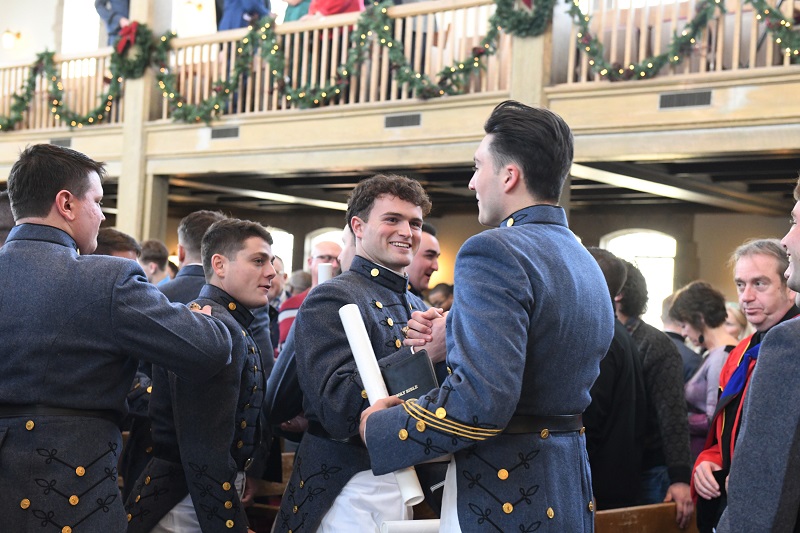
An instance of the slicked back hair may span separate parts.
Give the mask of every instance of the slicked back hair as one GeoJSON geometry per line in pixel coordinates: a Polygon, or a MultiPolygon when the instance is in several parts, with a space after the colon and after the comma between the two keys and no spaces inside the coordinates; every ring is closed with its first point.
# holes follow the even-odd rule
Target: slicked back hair
{"type": "Polygon", "coordinates": [[[272,236],[261,224],[247,220],[243,220],[232,218],[225,218],[209,226],[202,239],[201,252],[203,267],[206,281],[210,280],[213,273],[211,260],[214,255],[218,254],[233,260],[238,252],[244,248],[244,242],[251,237],[257,237],[266,241],[269,245],[273,244],[272,236]]]}
{"type": "Polygon", "coordinates": [[[93,172],[97,173],[102,182],[105,176],[104,163],[95,161],[84,154],[71,149],[49,144],[39,144],[26,147],[12,167],[8,180],[8,190],[12,210],[15,220],[32,217],[42,218],[48,215],[59,191],[66,190],[78,198],[83,198],[90,187],[89,175],[93,172]]]}
{"type": "Polygon", "coordinates": [[[224,214],[218,211],[200,210],[189,214],[180,221],[178,228],[178,234],[179,244],[185,248],[187,253],[192,256],[199,256],[201,252],[201,248],[203,236],[212,224],[226,218],[224,214]]]}
{"type": "Polygon", "coordinates": [[[378,174],[357,183],[348,200],[348,206],[346,214],[347,224],[352,228],[351,220],[355,215],[366,222],[375,200],[384,195],[396,197],[421,208],[423,217],[429,214],[431,207],[431,203],[426,192],[417,181],[404,176],[378,174]]]}
{"type": "Polygon", "coordinates": [[[489,149],[493,157],[494,172],[498,172],[501,167],[513,163],[520,167],[528,192],[538,200],[552,202],[558,202],[566,178],[569,173],[573,158],[573,137],[569,127],[560,116],[544,108],[536,108],[511,100],[498,104],[484,126],[485,133],[492,136],[489,149]]]}

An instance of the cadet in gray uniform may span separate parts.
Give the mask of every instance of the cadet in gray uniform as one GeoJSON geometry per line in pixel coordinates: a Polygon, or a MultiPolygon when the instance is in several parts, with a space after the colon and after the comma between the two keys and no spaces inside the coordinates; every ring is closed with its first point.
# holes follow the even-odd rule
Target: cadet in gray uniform
{"type": "Polygon", "coordinates": [[[35,145],[24,150],[12,168],[8,182],[12,210],[17,224],[0,252],[0,334],[1,343],[0,378],[0,531],[123,532],[127,523],[117,483],[117,460],[122,447],[118,424],[127,412],[126,397],[140,359],[168,367],[187,381],[204,381],[224,367],[231,352],[231,337],[223,322],[171,303],[146,278],[137,262],[114,257],[88,255],[94,250],[99,226],[104,218],[101,210],[103,165],[75,151],[50,145],[35,145]]]}
{"type": "MultiPolygon", "coordinates": [[[[519,531],[588,532],[593,530],[593,499],[581,415],[590,402],[589,390],[599,373],[599,362],[608,349],[614,332],[613,314],[604,278],[597,264],[568,228],[564,210],[556,204],[572,161],[573,146],[570,128],[554,113],[507,100],[495,109],[485,126],[486,135],[475,154],[475,172],[468,187],[476,193],[481,224],[496,227],[469,238],[456,258],[454,303],[446,320],[446,361],[452,371],[439,388],[417,400],[390,407],[398,399],[381,400],[363,414],[361,427],[376,476],[454,452],[444,488],[441,531],[519,531]]],[[[426,347],[433,356],[442,350],[443,318],[433,319],[433,309],[420,318],[434,329],[424,328],[426,347]]]]}
{"type": "Polygon", "coordinates": [[[266,382],[263,358],[273,358],[271,353],[262,354],[248,329],[254,319],[250,310],[267,306],[269,285],[276,274],[272,265],[271,236],[260,224],[236,219],[225,219],[213,224],[204,235],[202,243],[203,266],[208,281],[192,306],[211,305],[212,313],[226,324],[233,339],[232,362],[206,384],[195,386],[155,369],[150,411],[154,446],[153,457],[139,478],[126,506],[130,519],[129,532],[160,532],[221,531],[248,532],[247,521],[241,499],[244,493],[244,472],[251,467],[259,450],[262,428],[261,412],[266,382]]]}
{"type": "Polygon", "coordinates": [[[384,367],[401,362],[411,356],[410,348],[402,346],[403,329],[414,310],[426,309],[420,299],[409,292],[405,270],[419,246],[423,216],[429,212],[431,202],[418,182],[404,177],[379,175],[358,183],[348,202],[347,219],[356,241],[356,254],[348,271],[312,289],[300,308],[293,327],[298,379],[303,393],[304,409],[309,425],[297,452],[293,473],[286,489],[274,531],[316,531],[319,526],[326,531],[377,531],[382,521],[404,519],[408,514],[393,476],[372,476],[368,455],[358,435],[359,414],[369,404],[338,313],[342,306],[352,303],[358,304],[380,366],[384,367]]]}

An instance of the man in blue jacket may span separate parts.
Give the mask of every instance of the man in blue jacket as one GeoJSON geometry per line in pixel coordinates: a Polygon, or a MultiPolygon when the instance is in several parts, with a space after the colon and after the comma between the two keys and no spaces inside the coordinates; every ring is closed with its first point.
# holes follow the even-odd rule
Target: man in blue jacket
{"type": "MultiPolygon", "coordinates": [[[[590,388],[599,374],[599,362],[608,349],[615,329],[605,281],[597,264],[568,228],[564,211],[557,203],[572,161],[573,141],[569,127],[554,113],[507,100],[496,107],[485,126],[486,135],[475,153],[475,172],[468,187],[476,193],[480,224],[496,227],[469,238],[456,257],[454,303],[446,319],[446,357],[451,373],[438,389],[402,405],[393,397],[378,402],[361,415],[361,433],[369,452],[373,472],[378,475],[453,453],[444,488],[441,531],[513,531],[592,532],[594,504],[581,415],[590,402],[590,388]]],[[[415,315],[426,337],[420,340],[434,359],[444,350],[444,320],[431,311],[415,315]]]]}
{"type": "Polygon", "coordinates": [[[0,333],[2,344],[0,370],[0,531],[32,531],[46,527],[60,531],[122,531],[128,525],[117,485],[117,460],[122,447],[118,424],[127,412],[126,398],[140,359],[166,366],[188,381],[203,382],[226,366],[231,350],[231,336],[222,322],[179,305],[173,305],[147,280],[137,262],[114,257],[89,255],[95,248],[98,229],[105,217],[101,210],[103,165],[74,150],[41,143],[25,149],[11,170],[7,184],[16,225],[0,252],[0,333]]]}

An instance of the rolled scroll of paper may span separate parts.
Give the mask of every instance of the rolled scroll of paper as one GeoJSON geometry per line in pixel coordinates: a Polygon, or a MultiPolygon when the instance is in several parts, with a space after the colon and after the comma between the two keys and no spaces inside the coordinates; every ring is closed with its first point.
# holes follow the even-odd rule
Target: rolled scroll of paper
{"type": "MultiPolygon", "coordinates": [[[[358,306],[354,304],[349,304],[340,308],[339,313],[361,378],[371,404],[389,395],[384,382],[361,315],[358,306]]],[[[414,467],[408,467],[394,472],[403,499],[406,505],[415,505],[425,499],[414,467]]]]}
{"type": "Polygon", "coordinates": [[[322,263],[318,265],[318,285],[329,280],[332,278],[333,265],[330,263],[322,263]]]}
{"type": "Polygon", "coordinates": [[[440,526],[440,519],[428,519],[426,520],[414,520],[392,521],[383,521],[380,528],[380,533],[438,533],[440,526]]]}

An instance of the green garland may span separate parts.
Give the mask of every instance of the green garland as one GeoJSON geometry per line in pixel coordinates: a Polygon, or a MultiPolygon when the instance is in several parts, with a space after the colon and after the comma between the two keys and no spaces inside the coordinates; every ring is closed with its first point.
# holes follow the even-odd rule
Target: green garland
{"type": "Polygon", "coordinates": [[[579,0],[573,0],[570,6],[569,12],[579,29],[576,37],[580,48],[589,58],[589,67],[591,71],[611,81],[648,78],[654,76],[667,64],[677,65],[681,63],[685,57],[689,56],[701,32],[705,29],[717,10],[724,12],[724,7],[719,0],[699,0],[696,6],[696,12],[694,17],[686,26],[680,34],[675,34],[672,42],[666,51],[656,56],[647,58],[637,64],[630,64],[626,67],[618,64],[611,65],[603,56],[604,50],[602,43],[592,35],[589,27],[591,18],[583,13],[579,6],[579,0]]]}
{"type": "MultiPolygon", "coordinates": [[[[574,0],[568,10],[579,30],[576,36],[580,50],[588,56],[590,70],[603,78],[613,81],[622,80],[652,78],[667,64],[679,65],[686,57],[690,56],[701,33],[708,25],[718,9],[725,14],[724,4],[719,0],[700,0],[696,6],[695,16],[679,34],[675,34],[672,42],[664,53],[647,58],[637,64],[630,64],[626,67],[618,64],[613,65],[604,59],[604,47],[591,33],[590,26],[591,17],[583,13],[579,6],[579,0],[574,0]]],[[[791,56],[793,62],[800,62],[800,32],[791,30],[791,23],[769,6],[765,0],[747,0],[743,2],[753,5],[757,11],[756,20],[766,19],[767,30],[772,34],[787,56],[791,56]]]]}
{"type": "MultiPolygon", "coordinates": [[[[37,77],[43,75],[48,81],[48,97],[52,103],[51,112],[57,120],[64,120],[71,129],[103,122],[119,97],[123,80],[141,77],[149,64],[157,67],[156,80],[168,104],[173,119],[186,122],[210,122],[222,114],[232,92],[237,90],[240,77],[249,73],[253,59],[257,53],[268,63],[272,75],[276,78],[275,87],[290,105],[302,108],[315,107],[338,99],[345,93],[353,73],[358,71],[366,59],[372,41],[376,40],[388,50],[390,66],[397,82],[423,99],[463,93],[473,74],[485,68],[482,59],[496,53],[499,30],[522,37],[540,36],[551,22],[555,0],[538,0],[530,12],[514,9],[515,0],[495,0],[497,8],[489,21],[489,30],[479,46],[472,49],[470,56],[442,69],[433,78],[414,70],[405,56],[402,44],[392,36],[393,22],[387,12],[392,0],[385,0],[368,6],[351,34],[346,63],[337,68],[333,82],[323,85],[306,84],[296,88],[289,87],[281,76],[285,69],[284,54],[270,18],[263,19],[238,43],[236,58],[231,66],[229,76],[212,87],[212,95],[198,104],[188,104],[178,90],[177,76],[170,71],[169,56],[174,33],[163,34],[154,46],[152,31],[144,24],[138,24],[133,43],[120,54],[115,47],[110,60],[111,80],[97,107],[84,115],[77,114],[63,103],[63,88],[50,51],[38,55],[19,94],[13,94],[9,116],[0,116],[0,131],[10,131],[21,122],[35,95],[37,77]]],[[[719,10],[725,12],[720,0],[699,0],[694,17],[674,39],[665,52],[636,64],[612,65],[603,58],[603,46],[589,29],[591,18],[580,10],[578,0],[573,0],[568,10],[578,28],[577,41],[582,51],[587,54],[591,71],[610,81],[652,78],[667,64],[677,65],[691,53],[701,33],[719,10]]],[[[763,0],[744,0],[757,10],[756,19],[765,20],[767,29],[792,62],[800,62],[800,33],[792,28],[792,23],[763,0]]]]}

